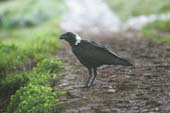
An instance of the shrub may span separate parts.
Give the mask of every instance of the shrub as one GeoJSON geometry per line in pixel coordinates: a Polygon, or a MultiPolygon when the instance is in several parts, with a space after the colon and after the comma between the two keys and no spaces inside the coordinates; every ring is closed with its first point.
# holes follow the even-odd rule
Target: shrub
{"type": "Polygon", "coordinates": [[[57,76],[56,72],[57,73],[61,65],[61,62],[57,61],[52,55],[57,52],[60,45],[58,40],[56,37],[60,32],[58,25],[56,21],[58,22],[62,11],[65,11],[62,5],[64,0],[56,0],[48,1],[36,0],[38,1],[30,0],[26,0],[24,1],[20,0],[16,0],[5,4],[4,3],[0,4],[0,22],[1,34],[0,38],[4,41],[0,43],[0,77],[5,77],[2,79],[0,78],[0,100],[4,100],[1,102],[7,104],[11,94],[12,95],[10,104],[8,107],[8,113],[23,113],[26,111],[34,113],[40,112],[43,113],[51,112],[53,104],[57,102],[56,99],[57,98],[55,93],[51,91],[50,84],[50,79],[57,76]],[[49,8],[56,11],[50,13],[49,8]],[[33,99],[30,102],[28,99],[26,99],[30,97],[33,99]],[[51,20],[55,18],[55,22],[51,20]],[[11,29],[16,27],[18,29],[11,29]],[[6,28],[12,28],[10,29],[4,29],[6,28]],[[20,97],[24,97],[21,100],[20,97]],[[29,102],[25,104],[24,102],[29,102]],[[6,98],[8,99],[1,99],[6,98]]]}
{"type": "Polygon", "coordinates": [[[39,72],[46,72],[55,73],[60,71],[58,71],[61,67],[61,63],[62,65],[61,61],[55,60],[57,59],[52,58],[48,59],[46,58],[44,59],[40,62],[38,63],[36,68],[34,68],[34,71],[39,72]]]}
{"type": "MultiPolygon", "coordinates": [[[[12,94],[17,90],[17,91],[14,96],[11,97],[10,104],[8,107],[7,113],[22,113],[26,112],[37,113],[51,113],[53,109],[52,110],[52,106],[58,101],[54,100],[56,99],[56,93],[52,92],[50,86],[49,79],[55,77],[56,77],[56,72],[57,70],[57,73],[61,66],[61,62],[54,59],[50,57],[49,59],[44,59],[38,62],[37,66],[32,69],[32,71],[19,74],[18,75],[18,76],[15,75],[16,78],[11,78],[13,79],[8,78],[6,79],[10,81],[9,82],[5,81],[0,88],[0,90],[5,92],[5,93],[13,91],[12,94]],[[10,87],[12,88],[8,88],[8,86],[10,87]]],[[[57,93],[58,97],[61,93],[59,90],[57,93]]]]}
{"type": "MultiPolygon", "coordinates": [[[[16,69],[17,66],[23,64],[23,63],[26,58],[26,57],[23,53],[23,51],[16,46],[14,45],[8,45],[1,43],[0,44],[0,59],[1,57],[0,64],[0,73],[5,75],[7,71],[9,71],[13,69],[16,69]]],[[[3,75],[0,76],[1,78],[3,75]]]]}
{"type": "Polygon", "coordinates": [[[17,89],[24,86],[29,83],[42,85],[45,86],[49,86],[49,79],[56,77],[56,73],[59,72],[59,71],[61,67],[61,62],[56,60],[56,59],[51,58],[47,59],[47,58],[38,63],[36,67],[34,67],[32,71],[28,72],[12,73],[9,75],[4,79],[0,81],[0,92],[1,90],[0,96],[4,96],[10,94],[14,94],[17,89]]]}
{"type": "Polygon", "coordinates": [[[49,86],[49,80],[52,79],[58,75],[55,73],[59,72],[59,71],[61,67],[61,62],[54,59],[53,60],[51,59],[45,59],[41,61],[37,64],[36,68],[35,66],[31,72],[29,72],[25,73],[25,76],[29,79],[29,83],[35,84],[38,85],[49,86]]]}
{"type": "Polygon", "coordinates": [[[16,90],[20,88],[21,87],[25,86],[26,82],[27,84],[29,80],[29,77],[24,73],[15,73],[8,75],[6,78],[1,80],[0,83],[0,97],[4,97],[5,96],[14,94],[16,90]]]}
{"type": "MultiPolygon", "coordinates": [[[[11,97],[10,105],[9,106],[6,113],[53,113],[53,107],[57,101],[56,102],[56,98],[57,94],[51,91],[51,88],[43,86],[38,85],[34,85],[30,84],[27,86],[22,88],[16,92],[16,94],[11,97]]],[[[59,93],[58,94],[59,96],[59,93]]]]}

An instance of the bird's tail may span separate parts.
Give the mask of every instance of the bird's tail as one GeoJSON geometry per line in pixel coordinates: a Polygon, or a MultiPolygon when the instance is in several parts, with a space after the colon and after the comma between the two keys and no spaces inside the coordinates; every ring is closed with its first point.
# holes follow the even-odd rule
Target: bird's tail
{"type": "Polygon", "coordinates": [[[128,66],[133,66],[133,64],[127,60],[123,58],[121,58],[119,57],[117,61],[118,66],[119,65],[128,66]]]}

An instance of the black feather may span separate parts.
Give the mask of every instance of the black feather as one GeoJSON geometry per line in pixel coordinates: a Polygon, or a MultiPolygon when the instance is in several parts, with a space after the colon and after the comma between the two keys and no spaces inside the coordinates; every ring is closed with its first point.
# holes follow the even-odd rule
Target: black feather
{"type": "Polygon", "coordinates": [[[111,52],[105,48],[96,44],[97,43],[91,43],[85,40],[82,40],[80,44],[78,46],[74,46],[72,49],[73,53],[75,54],[82,64],[83,64],[87,67],[98,67],[102,65],[120,65],[129,66],[131,65],[127,60],[123,59],[117,55],[115,53],[111,52]]]}

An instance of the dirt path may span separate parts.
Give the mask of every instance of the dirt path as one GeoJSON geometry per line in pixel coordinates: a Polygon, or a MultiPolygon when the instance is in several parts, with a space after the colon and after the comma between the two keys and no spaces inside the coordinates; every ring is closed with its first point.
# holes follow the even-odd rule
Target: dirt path
{"type": "MultiPolygon", "coordinates": [[[[170,47],[160,42],[152,40],[141,38],[138,34],[132,33],[125,33],[123,34],[105,35],[105,38],[99,38],[103,36],[92,36],[97,42],[102,44],[121,56],[128,58],[134,63],[135,67],[109,66],[105,66],[98,69],[98,75],[94,86],[90,88],[77,88],[80,86],[84,85],[88,77],[88,72],[85,67],[80,64],[79,62],[71,52],[68,45],[57,57],[64,62],[64,71],[60,74],[59,81],[59,85],[66,93],[66,95],[60,98],[60,102],[58,106],[62,107],[61,108],[61,113],[170,113],[170,51],[170,47]]],[[[58,89],[55,86],[54,89],[58,89]]]]}

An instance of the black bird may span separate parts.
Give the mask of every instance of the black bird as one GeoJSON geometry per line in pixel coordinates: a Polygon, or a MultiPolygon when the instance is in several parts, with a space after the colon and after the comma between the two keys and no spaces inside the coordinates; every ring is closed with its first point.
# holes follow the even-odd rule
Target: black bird
{"type": "Polygon", "coordinates": [[[66,32],[60,36],[60,39],[63,39],[69,43],[72,48],[72,51],[82,64],[88,69],[89,73],[89,77],[88,79],[85,87],[88,87],[92,85],[96,77],[97,73],[97,67],[104,65],[119,65],[128,66],[132,66],[132,64],[128,61],[120,57],[114,53],[106,49],[106,48],[99,45],[94,42],[90,42],[86,40],[82,40],[78,34],[70,32],[66,32]],[[92,72],[93,74],[93,79],[92,76],[92,72]],[[91,84],[90,82],[91,79],[91,84]]]}

